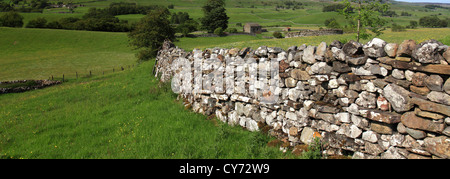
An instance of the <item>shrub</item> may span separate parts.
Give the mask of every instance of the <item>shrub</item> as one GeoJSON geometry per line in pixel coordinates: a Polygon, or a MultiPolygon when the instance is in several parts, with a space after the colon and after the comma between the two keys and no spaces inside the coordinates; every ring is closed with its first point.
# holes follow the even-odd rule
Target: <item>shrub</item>
{"type": "Polygon", "coordinates": [[[13,11],[11,11],[6,13],[1,16],[0,17],[0,26],[11,27],[22,27],[23,25],[23,21],[24,17],[18,13],[13,11]]]}
{"type": "Polygon", "coordinates": [[[275,38],[283,38],[282,34],[279,32],[274,32],[273,35],[275,38]]]}
{"type": "Polygon", "coordinates": [[[222,28],[220,27],[219,27],[214,30],[214,34],[219,35],[220,36],[224,34],[224,32],[222,28]]]}
{"type": "Polygon", "coordinates": [[[392,32],[401,32],[406,31],[405,27],[402,26],[395,23],[393,23],[391,28],[392,32]]]}
{"type": "Polygon", "coordinates": [[[46,19],[42,17],[38,17],[38,18],[31,20],[30,20],[26,26],[26,28],[46,28],[47,21],[46,19]]]}
{"type": "Polygon", "coordinates": [[[237,33],[238,32],[236,28],[229,28],[225,30],[225,32],[232,33],[237,33]]]}

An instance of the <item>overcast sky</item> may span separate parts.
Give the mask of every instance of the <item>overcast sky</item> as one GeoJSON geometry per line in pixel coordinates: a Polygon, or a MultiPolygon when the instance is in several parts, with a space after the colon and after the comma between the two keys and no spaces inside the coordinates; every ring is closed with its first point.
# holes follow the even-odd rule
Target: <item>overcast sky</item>
{"type": "Polygon", "coordinates": [[[450,3],[450,0],[396,0],[396,1],[411,2],[428,2],[443,3],[450,3]]]}

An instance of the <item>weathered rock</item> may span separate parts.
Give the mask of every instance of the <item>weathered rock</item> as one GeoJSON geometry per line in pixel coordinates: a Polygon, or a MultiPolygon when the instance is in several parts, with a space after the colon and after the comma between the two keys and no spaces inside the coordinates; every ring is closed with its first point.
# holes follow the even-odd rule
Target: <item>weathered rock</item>
{"type": "Polygon", "coordinates": [[[338,113],[334,115],[335,119],[343,123],[349,123],[351,122],[350,118],[350,114],[346,112],[340,112],[342,113],[338,113]]]}
{"type": "Polygon", "coordinates": [[[333,71],[341,73],[350,72],[351,72],[351,68],[345,63],[344,63],[337,61],[333,61],[332,68],[333,71]]]}
{"type": "Polygon", "coordinates": [[[371,108],[376,108],[376,95],[374,93],[370,93],[366,91],[364,91],[359,94],[359,98],[356,99],[355,103],[362,107],[371,108]]]}
{"type": "Polygon", "coordinates": [[[314,131],[313,129],[309,127],[305,127],[305,129],[304,127],[301,133],[300,140],[300,141],[306,144],[311,144],[314,140],[314,131]]]}
{"type": "Polygon", "coordinates": [[[425,86],[425,78],[429,77],[425,74],[420,72],[416,72],[412,77],[412,84],[419,87],[424,86],[425,86]]]}
{"type": "Polygon", "coordinates": [[[386,53],[389,57],[395,57],[397,53],[398,45],[399,44],[393,43],[389,43],[385,45],[384,49],[386,53]]]}
{"type": "Polygon", "coordinates": [[[291,77],[297,80],[309,80],[311,78],[309,74],[308,73],[308,72],[298,69],[293,69],[290,73],[291,77]]]}
{"type": "Polygon", "coordinates": [[[297,83],[297,80],[291,77],[285,79],[285,83],[286,87],[293,88],[291,87],[296,87],[297,83]]]}
{"type": "Polygon", "coordinates": [[[362,133],[362,130],[357,127],[357,126],[353,124],[354,125],[346,124],[342,124],[339,129],[336,133],[338,134],[342,134],[346,136],[351,138],[355,138],[359,137],[362,133]]]}
{"type": "Polygon", "coordinates": [[[371,123],[370,128],[371,130],[380,134],[392,134],[393,132],[392,126],[390,125],[385,124],[381,123],[379,123],[373,122],[375,123],[371,123]]]}
{"type": "Polygon", "coordinates": [[[450,140],[449,138],[444,136],[439,136],[441,137],[429,137],[424,139],[424,144],[427,151],[433,154],[442,158],[449,159],[450,157],[450,140]]]}
{"type": "Polygon", "coordinates": [[[412,92],[425,96],[431,91],[426,87],[419,87],[412,85],[411,84],[410,89],[412,92]]]}
{"type": "Polygon", "coordinates": [[[381,146],[375,143],[375,144],[368,142],[366,142],[365,145],[365,149],[367,153],[371,154],[376,156],[383,152],[385,151],[381,148],[381,146]]]}
{"type": "Polygon", "coordinates": [[[362,44],[360,44],[360,43],[353,40],[351,40],[345,44],[344,45],[342,49],[346,55],[351,56],[359,54],[361,54],[362,50],[362,44]]]}
{"type": "Polygon", "coordinates": [[[418,105],[421,110],[429,111],[444,114],[448,116],[450,116],[450,106],[439,104],[422,99],[418,98],[411,98],[410,102],[413,104],[414,104],[418,105]]]}
{"type": "Polygon", "coordinates": [[[324,56],[327,48],[327,46],[326,42],[321,42],[317,47],[316,51],[316,55],[322,57],[324,56]]]}
{"type": "Polygon", "coordinates": [[[381,94],[377,99],[377,108],[383,111],[386,111],[390,109],[390,103],[386,100],[388,99],[384,98],[381,94]]]}
{"type": "MultiPolygon", "coordinates": [[[[411,65],[407,68],[410,68],[419,71],[433,73],[441,74],[450,75],[450,65],[440,64],[431,64],[424,66],[419,66],[411,65]]],[[[404,67],[403,69],[405,69],[404,67]]]]}
{"type": "Polygon", "coordinates": [[[398,47],[397,52],[397,56],[410,56],[412,55],[412,51],[416,48],[416,42],[413,40],[404,40],[398,47]]]}
{"type": "Polygon", "coordinates": [[[443,86],[443,90],[447,93],[450,94],[450,78],[448,78],[445,82],[443,86]]]}
{"type": "Polygon", "coordinates": [[[386,55],[384,48],[387,43],[383,40],[378,38],[374,38],[366,44],[364,44],[362,48],[365,54],[366,55],[370,57],[381,57],[386,55]]]}
{"type": "Polygon", "coordinates": [[[384,123],[391,124],[399,123],[401,120],[401,115],[400,115],[396,113],[384,111],[374,110],[369,110],[367,114],[367,117],[368,119],[384,123]]]}
{"type": "Polygon", "coordinates": [[[381,159],[405,159],[407,158],[402,155],[401,154],[401,150],[399,148],[391,146],[387,151],[381,154],[381,159]]]}
{"type": "Polygon", "coordinates": [[[392,72],[392,76],[395,78],[400,80],[405,78],[405,75],[403,71],[396,69],[395,68],[392,72]]]}
{"type": "Polygon", "coordinates": [[[356,65],[362,65],[366,63],[367,59],[368,58],[363,56],[361,57],[354,57],[356,58],[349,56],[348,57],[347,55],[346,60],[349,64],[356,65]]]}
{"type": "Polygon", "coordinates": [[[293,128],[292,126],[289,130],[289,135],[292,136],[297,136],[299,131],[298,132],[298,128],[293,126],[293,128]]]}
{"type": "Polygon", "coordinates": [[[302,59],[305,62],[309,64],[313,64],[316,63],[316,60],[314,55],[315,49],[317,47],[313,46],[308,46],[304,51],[304,53],[302,59]]]}
{"type": "Polygon", "coordinates": [[[432,91],[427,95],[427,98],[431,101],[447,105],[450,105],[450,96],[447,94],[442,92],[432,91]]]}
{"type": "Polygon", "coordinates": [[[410,128],[424,130],[432,132],[437,132],[439,133],[443,131],[445,126],[443,123],[440,123],[429,120],[419,117],[414,114],[414,112],[407,112],[403,114],[401,118],[401,121],[405,126],[410,128]]]}
{"type": "Polygon", "coordinates": [[[424,138],[426,137],[426,133],[424,131],[412,129],[410,128],[405,128],[405,130],[408,134],[414,138],[419,140],[424,138]]]}
{"type": "Polygon", "coordinates": [[[281,60],[279,63],[279,72],[282,73],[286,72],[286,69],[290,68],[289,67],[289,63],[286,62],[286,60],[281,60]]]}
{"type": "Polygon", "coordinates": [[[450,63],[450,48],[448,48],[443,54],[444,60],[445,58],[447,62],[450,63]]]}
{"type": "Polygon", "coordinates": [[[420,110],[419,108],[415,108],[414,112],[415,112],[416,115],[421,117],[430,118],[436,120],[444,119],[444,116],[439,114],[425,111],[420,110]]]}
{"type": "Polygon", "coordinates": [[[320,63],[315,63],[311,66],[311,70],[313,74],[330,74],[332,70],[332,67],[326,64],[328,63],[324,62],[318,62],[320,63]]]}
{"type": "Polygon", "coordinates": [[[365,131],[362,135],[362,139],[368,141],[372,143],[376,143],[378,140],[379,136],[378,134],[374,132],[369,130],[370,131],[365,131]]]}
{"type": "Polygon", "coordinates": [[[412,57],[419,61],[421,63],[432,63],[439,64],[441,59],[443,59],[443,57],[439,54],[438,47],[443,44],[433,39],[432,40],[428,40],[421,43],[416,46],[412,53],[412,57]]]}
{"type": "Polygon", "coordinates": [[[438,75],[431,75],[427,77],[424,80],[425,85],[431,90],[436,91],[442,91],[443,79],[438,75]]]}
{"type": "Polygon", "coordinates": [[[402,112],[410,110],[412,108],[412,104],[409,102],[410,98],[409,96],[409,92],[403,88],[394,84],[388,84],[383,90],[383,95],[390,103],[393,109],[398,112],[402,112]]]}

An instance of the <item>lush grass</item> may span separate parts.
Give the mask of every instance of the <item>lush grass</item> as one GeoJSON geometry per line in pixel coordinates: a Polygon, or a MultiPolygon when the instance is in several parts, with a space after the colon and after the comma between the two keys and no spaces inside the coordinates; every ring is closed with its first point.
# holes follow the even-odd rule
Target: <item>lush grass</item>
{"type": "Polygon", "coordinates": [[[47,79],[52,75],[60,77],[64,74],[66,78],[74,78],[77,71],[80,74],[87,75],[91,71],[98,74],[104,71],[112,71],[113,68],[117,69],[123,66],[131,65],[135,63],[134,51],[128,45],[128,39],[126,33],[115,33],[61,30],[45,29],[9,28],[2,27],[0,30],[0,50],[0,81],[8,80],[29,79],[47,79]]]}
{"type": "Polygon", "coordinates": [[[169,85],[158,86],[158,80],[150,75],[151,68],[154,62],[146,62],[135,68],[117,73],[80,79],[44,89],[15,94],[0,95],[0,158],[282,158],[286,157],[278,148],[265,145],[271,139],[262,133],[245,131],[239,127],[231,127],[215,120],[206,120],[206,116],[194,113],[186,109],[171,91],[169,85]]]}

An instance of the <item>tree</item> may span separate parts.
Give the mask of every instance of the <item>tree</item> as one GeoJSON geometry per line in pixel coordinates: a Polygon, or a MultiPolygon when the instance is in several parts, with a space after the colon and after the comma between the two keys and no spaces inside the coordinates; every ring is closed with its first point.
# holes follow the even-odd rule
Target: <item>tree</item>
{"type": "Polygon", "coordinates": [[[0,26],[13,27],[22,27],[23,25],[23,21],[24,17],[18,13],[13,11],[11,11],[6,13],[1,16],[0,17],[0,26]]]}
{"type": "Polygon", "coordinates": [[[358,43],[361,37],[363,39],[368,39],[371,35],[366,32],[365,26],[377,36],[381,35],[383,30],[385,30],[385,26],[387,22],[386,20],[381,18],[381,14],[385,12],[390,8],[389,4],[383,2],[383,0],[341,0],[341,3],[344,4],[344,8],[339,11],[340,14],[344,15],[346,19],[352,20],[357,22],[356,25],[357,36],[356,36],[358,43]],[[356,12],[353,13],[348,11],[348,9],[352,9],[356,12]]]}
{"type": "Polygon", "coordinates": [[[157,52],[162,45],[165,40],[175,40],[175,31],[170,24],[168,17],[170,14],[167,8],[158,8],[151,11],[138,22],[135,25],[134,30],[129,33],[128,36],[130,40],[130,45],[140,50],[137,55],[139,60],[147,60],[157,55],[157,52]]]}
{"type": "Polygon", "coordinates": [[[42,17],[38,17],[38,18],[31,20],[30,20],[26,26],[26,28],[46,28],[47,21],[46,19],[42,17]]]}
{"type": "Polygon", "coordinates": [[[214,32],[214,30],[218,28],[227,29],[228,27],[228,20],[229,18],[226,13],[224,0],[207,0],[206,4],[202,7],[203,13],[204,11],[204,16],[201,20],[202,28],[206,30],[210,33],[214,32]]]}
{"type": "Polygon", "coordinates": [[[438,18],[438,17],[434,15],[429,15],[431,16],[425,16],[419,19],[419,25],[423,26],[424,27],[447,27],[447,20],[442,20],[438,18]]]}
{"type": "Polygon", "coordinates": [[[336,19],[333,17],[334,18],[327,19],[324,21],[324,25],[328,28],[336,29],[341,27],[340,26],[336,19]]]}

